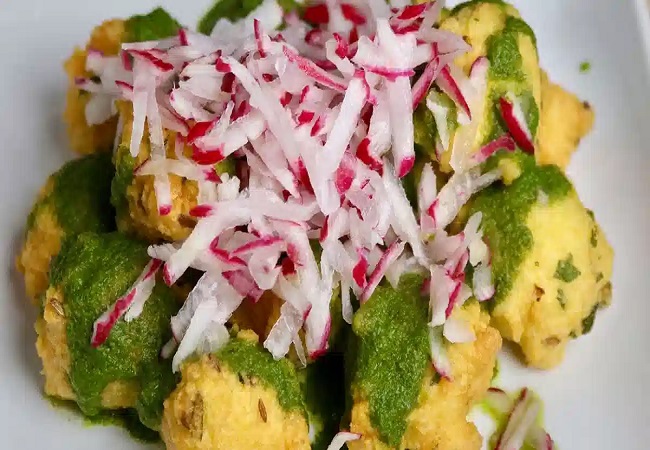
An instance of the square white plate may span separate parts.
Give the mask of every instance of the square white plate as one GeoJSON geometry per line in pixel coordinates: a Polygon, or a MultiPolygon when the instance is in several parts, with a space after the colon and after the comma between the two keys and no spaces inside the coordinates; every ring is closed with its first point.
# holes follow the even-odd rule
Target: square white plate
{"type": "MultiPolygon", "coordinates": [[[[562,450],[625,449],[650,449],[650,410],[645,389],[650,378],[650,301],[647,288],[650,277],[650,98],[650,21],[644,0],[514,0],[523,15],[537,33],[542,63],[552,78],[587,99],[597,109],[596,129],[583,143],[569,170],[585,204],[594,210],[616,251],[613,306],[600,314],[592,334],[571,344],[564,365],[551,372],[533,372],[508,359],[502,365],[500,382],[509,387],[532,386],[545,400],[547,427],[562,450]],[[591,62],[592,70],[585,75],[578,70],[582,60],[591,62]]],[[[34,347],[34,310],[26,301],[21,283],[12,266],[22,236],[24,223],[35,194],[48,175],[72,155],[67,151],[61,118],[66,84],[61,65],[74,46],[85,42],[92,27],[109,17],[124,17],[149,10],[160,3],[183,23],[193,25],[211,0],[176,2],[172,0],[114,0],[105,2],[81,0],[4,0],[0,8],[0,81],[0,136],[2,160],[0,167],[0,238],[3,250],[0,256],[0,349],[0,447],[28,449],[137,449],[143,446],[131,441],[123,431],[109,427],[85,428],[77,417],[50,407],[41,394],[40,366],[34,347]]]]}

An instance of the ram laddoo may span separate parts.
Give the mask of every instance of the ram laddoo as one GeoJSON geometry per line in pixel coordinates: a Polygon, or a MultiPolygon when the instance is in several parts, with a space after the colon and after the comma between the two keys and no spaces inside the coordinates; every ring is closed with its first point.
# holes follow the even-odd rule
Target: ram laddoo
{"type": "Polygon", "coordinates": [[[540,124],[538,136],[539,144],[535,154],[539,164],[554,164],[565,170],[568,165],[573,154],[581,141],[592,129],[594,122],[594,112],[589,103],[581,100],[575,95],[567,91],[557,84],[550,81],[546,73],[542,71],[542,100],[540,124]]]}
{"type": "MultiPolygon", "coordinates": [[[[556,164],[565,170],[572,153],[576,150],[581,139],[591,130],[593,123],[593,112],[590,105],[551,81],[540,67],[536,44],[536,36],[528,24],[522,20],[517,10],[510,5],[499,1],[472,1],[460,5],[452,10],[441,22],[440,28],[463,36],[472,49],[455,59],[454,65],[468,75],[478,57],[486,57],[490,64],[488,72],[487,87],[480,121],[471,150],[475,151],[489,142],[505,134],[507,130],[500,109],[500,98],[509,96],[518,99],[535,146],[535,154],[540,164],[556,164]]],[[[441,169],[446,172],[451,171],[450,162],[456,132],[459,128],[456,105],[447,95],[433,88],[437,103],[447,110],[449,142],[448,150],[441,155],[435,154],[436,140],[443,137],[437,130],[433,114],[423,102],[415,112],[416,133],[416,143],[436,159],[440,159],[441,169]]]]}
{"type": "Polygon", "coordinates": [[[107,232],[115,230],[115,214],[110,202],[110,187],[114,172],[109,155],[91,155],[69,162],[51,176],[41,190],[28,218],[24,245],[17,259],[18,269],[23,273],[27,294],[36,303],[48,287],[48,273],[51,259],[57,254],[66,238],[75,236],[86,231],[107,232]]]}
{"type": "Polygon", "coordinates": [[[163,8],[158,8],[145,15],[137,15],[125,20],[121,19],[114,19],[106,21],[94,29],[84,49],[76,48],[64,65],[65,71],[68,77],[68,87],[64,117],[71,148],[76,152],[82,154],[112,151],[118,122],[117,117],[112,117],[101,123],[89,124],[86,115],[86,106],[90,100],[90,94],[79,87],[76,81],[81,78],[91,78],[96,75],[87,70],[87,63],[88,52],[97,51],[106,56],[118,55],[122,44],[126,42],[138,42],[159,39],[173,35],[178,31],[179,25],[163,8]]]}
{"type": "MultiPolygon", "coordinates": [[[[137,158],[130,154],[131,133],[133,121],[133,108],[130,102],[120,102],[117,107],[124,125],[121,134],[118,138],[118,145],[114,158],[116,176],[113,182],[111,201],[117,212],[117,224],[120,231],[137,236],[150,242],[183,240],[190,234],[196,223],[196,218],[191,216],[190,212],[197,204],[199,189],[197,181],[188,179],[173,173],[169,174],[170,188],[172,201],[170,210],[163,214],[159,210],[155,192],[153,176],[147,175],[139,175],[136,171],[150,156],[151,152],[148,134],[143,138],[137,158]]],[[[229,158],[213,166],[206,166],[205,170],[214,172],[214,177],[226,174],[235,174],[235,162],[229,158]]],[[[177,159],[176,148],[176,133],[168,130],[164,130],[166,156],[170,159],[177,159]]],[[[186,145],[182,145],[182,157],[191,157],[192,149],[186,145]]]]}
{"type": "MultiPolygon", "coordinates": [[[[471,106],[473,115],[480,111],[480,118],[469,151],[474,152],[486,144],[506,134],[508,130],[501,115],[500,98],[516,98],[521,105],[527,127],[535,142],[539,126],[542,95],[541,90],[541,74],[537,51],[535,34],[526,22],[521,19],[517,10],[506,3],[487,1],[480,2],[472,1],[458,6],[441,22],[440,28],[463,37],[471,47],[469,51],[456,58],[453,65],[464,73],[469,75],[477,58],[484,57],[490,62],[487,74],[487,84],[483,100],[471,106]]],[[[435,158],[440,157],[441,169],[446,172],[451,170],[450,161],[455,150],[454,146],[459,130],[458,123],[454,122],[449,125],[449,139],[448,150],[435,158]]],[[[416,113],[416,124],[425,124],[425,128],[432,130],[433,114],[421,104],[416,113]]],[[[447,96],[434,90],[429,95],[435,95],[438,103],[447,96]]],[[[448,117],[456,115],[456,108],[451,103],[448,107],[448,117]]],[[[431,143],[427,147],[431,153],[431,143]]]]}
{"type": "Polygon", "coordinates": [[[538,166],[532,156],[517,152],[498,156],[493,162],[507,173],[505,182],[496,184],[479,193],[472,202],[471,211],[482,213],[485,237],[492,252],[492,264],[496,295],[490,304],[493,325],[499,330],[504,338],[519,344],[529,365],[544,369],[552,368],[562,361],[567,343],[573,338],[589,332],[597,310],[610,304],[613,251],[591,212],[584,207],[571,183],[557,166],[538,166]]]}
{"type": "Polygon", "coordinates": [[[501,339],[497,331],[489,326],[489,316],[483,312],[477,302],[471,301],[461,308],[456,308],[452,316],[468,321],[476,336],[476,341],[460,344],[445,344],[452,369],[450,379],[441,379],[432,368],[429,342],[428,301],[420,295],[423,279],[420,275],[404,275],[397,290],[387,286],[379,287],[368,301],[360,307],[354,318],[352,343],[347,358],[351,397],[350,430],[361,435],[359,440],[348,443],[349,450],[374,449],[420,449],[459,450],[480,449],[481,437],[474,425],[465,419],[471,407],[480,400],[490,384],[501,339]]]}
{"type": "Polygon", "coordinates": [[[159,355],[161,348],[171,337],[169,321],[178,309],[177,302],[171,290],[162,283],[157,283],[140,316],[129,323],[119,321],[104,344],[96,348],[91,345],[94,322],[119,298],[127,292],[149,261],[146,250],[146,245],[115,233],[105,234],[85,233],[67,241],[52,264],[50,284],[44,297],[42,312],[35,325],[38,335],[36,347],[42,361],[45,380],[45,394],[54,398],[75,402],[84,415],[93,417],[105,410],[131,408],[135,409],[142,424],[154,430],[159,430],[164,400],[174,388],[176,382],[169,362],[160,362],[159,355]]]}
{"type": "Polygon", "coordinates": [[[310,448],[308,417],[304,402],[300,380],[292,364],[287,360],[276,361],[258,342],[258,337],[252,331],[242,331],[236,338],[231,339],[220,351],[183,364],[181,382],[165,403],[162,431],[163,439],[168,449],[179,450],[193,449],[228,450],[252,450],[277,449],[296,450],[310,448]]]}

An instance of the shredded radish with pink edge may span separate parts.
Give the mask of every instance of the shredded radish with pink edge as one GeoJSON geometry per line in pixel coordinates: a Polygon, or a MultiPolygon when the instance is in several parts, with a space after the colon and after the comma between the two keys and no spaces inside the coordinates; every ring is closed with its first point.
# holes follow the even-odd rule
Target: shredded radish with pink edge
{"type": "Polygon", "coordinates": [[[486,404],[494,413],[507,419],[506,424],[496,441],[495,450],[518,450],[524,447],[539,450],[555,450],[555,445],[551,437],[540,425],[540,416],[542,409],[541,401],[527,388],[522,389],[514,399],[506,392],[497,388],[490,388],[486,394],[484,400],[486,404]]]}
{"type": "MultiPolygon", "coordinates": [[[[448,238],[444,231],[471,196],[500,177],[499,171],[482,174],[476,165],[500,148],[512,148],[512,139],[505,137],[483,148],[465,171],[458,171],[438,193],[436,176],[430,164],[425,167],[418,190],[416,215],[400,181],[415,165],[413,110],[435,83],[452,98],[469,121],[473,119],[487,62],[478,61],[469,78],[459,75],[451,61],[468,49],[462,38],[434,28],[442,4],[408,5],[406,1],[393,11],[382,1],[343,3],[333,0],[306,8],[305,14],[316,28],[292,15],[285,16],[283,32],[276,31],[284,19],[276,0],[267,0],[242,21],[219,20],[210,38],[187,30],[163,41],[124,45],[122,56],[109,58],[93,52],[87,63],[100,82],[83,79],[77,83],[94,97],[86,115],[95,123],[113,114],[111,99],[125,99],[134,104],[130,152],[136,157],[143,141],[149,140],[152,157],[137,169],[135,176],[152,176],[160,216],[171,213],[173,206],[169,182],[171,173],[199,183],[199,204],[189,213],[199,221],[185,242],[152,246],[149,253],[164,262],[163,279],[171,286],[191,267],[206,272],[171,323],[177,347],[173,362],[175,371],[190,354],[220,347],[224,340],[223,326],[245,297],[256,301],[269,289],[282,298],[281,315],[263,344],[277,359],[285,356],[293,344],[303,363],[326,352],[331,329],[330,304],[334,291],[340,287],[344,320],[352,322],[351,292],[365,303],[385,277],[395,287],[404,272],[432,273],[429,288],[432,333],[431,348],[435,368],[446,378],[452,377],[445,349],[448,341],[467,342],[473,337],[466,324],[452,320],[445,326],[453,310],[473,294],[463,275],[469,261],[480,260],[472,283],[479,299],[488,299],[492,287],[484,252],[476,243],[478,231],[448,238]],[[245,158],[246,168],[235,176],[216,176],[212,166],[226,158],[245,158]],[[176,131],[175,158],[167,157],[163,130],[176,131]],[[309,243],[319,237],[324,252],[318,261],[309,243]],[[186,145],[193,149],[190,159],[182,153],[186,145]]],[[[99,346],[129,306],[128,320],[141,311],[140,291],[134,288],[97,322],[93,342],[99,346]]],[[[170,342],[164,353],[170,357],[175,345],[170,342]]]]}
{"type": "Polygon", "coordinates": [[[445,339],[443,337],[443,329],[442,325],[437,327],[430,327],[429,332],[429,339],[432,362],[435,371],[443,378],[447,380],[453,381],[451,364],[448,358],[445,339]]]}
{"type": "Polygon", "coordinates": [[[509,95],[500,99],[500,110],[504,121],[511,135],[519,147],[527,153],[534,154],[535,150],[534,138],[530,130],[522,107],[521,100],[513,95],[509,95]]]}
{"type": "Polygon", "coordinates": [[[327,450],[340,450],[344,447],[347,442],[355,441],[361,439],[362,435],[358,433],[348,432],[343,431],[337,433],[332,440],[332,441],[327,448],[327,450]]]}
{"type": "Polygon", "coordinates": [[[501,389],[493,387],[490,387],[484,397],[484,400],[488,407],[498,414],[503,415],[509,414],[513,407],[513,401],[507,393],[501,389]]]}
{"type": "Polygon", "coordinates": [[[125,320],[128,322],[137,318],[141,313],[144,307],[145,302],[150,296],[155,286],[156,275],[163,262],[155,259],[149,262],[141,274],[124,296],[120,297],[113,305],[96,320],[93,326],[93,331],[90,344],[94,347],[100,347],[108,338],[111,331],[121,317],[126,314],[125,320]]]}

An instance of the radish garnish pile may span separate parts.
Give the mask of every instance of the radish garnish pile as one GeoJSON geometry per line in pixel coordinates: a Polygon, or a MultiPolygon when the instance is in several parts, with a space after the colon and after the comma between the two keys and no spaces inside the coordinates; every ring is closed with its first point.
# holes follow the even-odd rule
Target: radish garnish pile
{"type": "MultiPolygon", "coordinates": [[[[430,300],[431,360],[442,377],[452,379],[453,373],[445,351],[449,343],[471,342],[476,338],[470,325],[454,317],[453,312],[472,296],[483,302],[494,296],[488,248],[482,240],[480,213],[471,217],[462,233],[449,236],[445,230],[471,196],[501,177],[499,170],[483,173],[479,165],[500,148],[514,150],[514,141],[507,135],[471,155],[485,99],[489,62],[479,57],[468,77],[451,63],[468,48],[462,37],[434,28],[442,5],[438,2],[390,8],[383,0],[321,3],[308,6],[305,15],[316,28],[292,14],[284,15],[275,0],[268,0],[240,22],[219,21],[211,37],[185,30],[166,40],[124,45],[120,55],[111,59],[94,53],[89,63],[101,82],[80,79],[78,83],[99,97],[89,105],[88,119],[109,117],[113,109],[102,109],[105,97],[126,99],[134,103],[130,154],[138,156],[143,138],[148,137],[150,156],[134,175],[152,176],[160,215],[171,212],[170,173],[198,182],[198,205],[190,212],[199,222],[185,242],[150,246],[149,256],[164,263],[162,279],[171,286],[190,268],[205,272],[176,317],[172,319],[173,340],[163,349],[162,356],[173,357],[174,371],[191,353],[217,350],[229,339],[225,324],[243,301],[257,302],[266,290],[282,299],[281,314],[263,344],[275,358],[283,358],[292,347],[303,364],[327,351],[332,322],[330,302],[341,301],[343,320],[352,322],[352,294],[363,304],[385,278],[394,288],[405,271],[426,274],[423,292],[430,300]],[[457,104],[459,129],[456,134],[452,159],[455,172],[441,190],[431,163],[424,166],[418,187],[417,209],[408,200],[401,181],[415,165],[413,109],[424,101],[441,125],[450,113],[436,97],[447,95],[457,104]],[[246,161],[246,175],[217,177],[213,165],[229,157],[246,161]],[[176,157],[169,159],[165,130],[172,136],[176,157]],[[323,254],[317,260],[311,245],[318,239],[323,254]],[[466,267],[474,267],[472,280],[466,279],[466,267]],[[193,150],[190,158],[183,156],[186,146],[193,150]]],[[[125,303],[132,305],[126,319],[135,319],[154,278],[144,278],[119,303],[98,321],[92,343],[101,344],[124,311],[125,303]]],[[[355,437],[341,433],[341,442],[355,437]]]]}
{"type": "Polygon", "coordinates": [[[505,425],[496,439],[494,450],[518,450],[526,444],[537,450],[555,450],[555,445],[551,437],[539,424],[539,419],[542,409],[542,405],[539,399],[527,388],[522,389],[514,401],[507,392],[497,388],[489,388],[485,398],[486,405],[497,415],[507,418],[505,425]]]}

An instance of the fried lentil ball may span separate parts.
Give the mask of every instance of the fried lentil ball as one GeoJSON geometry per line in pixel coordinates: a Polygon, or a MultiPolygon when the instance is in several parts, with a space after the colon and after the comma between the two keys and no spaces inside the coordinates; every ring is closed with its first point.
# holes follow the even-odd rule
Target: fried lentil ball
{"type": "Polygon", "coordinates": [[[610,304],[613,252],[593,214],[584,207],[570,182],[557,166],[538,166],[532,156],[518,152],[497,158],[499,167],[509,167],[505,183],[497,183],[478,194],[471,207],[472,212],[481,212],[483,216],[483,228],[492,253],[492,263],[496,294],[491,306],[492,323],[501,333],[504,338],[519,344],[529,365],[544,369],[552,368],[562,361],[566,346],[571,339],[590,331],[597,309],[610,304]]]}
{"type": "Polygon", "coordinates": [[[63,241],[67,238],[86,231],[107,232],[115,229],[114,211],[110,203],[110,186],[114,171],[109,155],[90,155],[67,163],[58,171],[51,175],[39,194],[28,219],[24,245],[17,259],[17,267],[23,273],[27,294],[34,302],[38,302],[48,285],[48,273],[51,259],[59,252],[63,241]]]}

